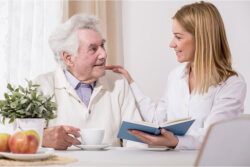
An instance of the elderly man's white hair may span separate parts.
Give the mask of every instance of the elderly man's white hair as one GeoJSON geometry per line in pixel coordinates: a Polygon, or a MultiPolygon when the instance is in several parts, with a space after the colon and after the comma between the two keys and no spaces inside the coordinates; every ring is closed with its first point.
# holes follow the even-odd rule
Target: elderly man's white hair
{"type": "Polygon", "coordinates": [[[62,56],[63,52],[66,52],[74,56],[77,56],[77,53],[79,45],[79,40],[77,34],[77,30],[80,29],[91,29],[95,30],[100,33],[101,37],[102,35],[99,30],[98,26],[100,22],[98,18],[95,16],[88,15],[84,14],[78,14],[73,16],[66,22],[57,27],[53,33],[51,35],[49,39],[49,43],[50,47],[54,53],[55,59],[61,66],[63,68],[67,68],[67,66],[63,60],[62,56]]]}

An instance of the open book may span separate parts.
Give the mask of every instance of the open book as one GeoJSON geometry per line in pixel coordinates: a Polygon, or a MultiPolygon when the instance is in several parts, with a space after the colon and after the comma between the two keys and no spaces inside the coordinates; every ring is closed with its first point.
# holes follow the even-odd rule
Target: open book
{"type": "Polygon", "coordinates": [[[168,121],[160,125],[155,125],[151,123],[147,122],[131,121],[123,121],[117,137],[123,139],[135,141],[145,143],[143,142],[134,136],[128,133],[127,130],[138,130],[147,133],[151,134],[158,135],[161,133],[161,129],[163,128],[167,130],[173,132],[174,135],[181,136],[185,135],[185,134],[191,126],[195,120],[190,117],[186,117],[186,118],[177,119],[168,121]]]}

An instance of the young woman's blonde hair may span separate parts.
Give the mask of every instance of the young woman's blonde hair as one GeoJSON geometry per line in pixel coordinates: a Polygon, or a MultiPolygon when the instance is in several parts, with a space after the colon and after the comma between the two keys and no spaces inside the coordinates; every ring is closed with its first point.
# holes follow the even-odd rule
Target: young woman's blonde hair
{"type": "Polygon", "coordinates": [[[194,36],[195,42],[194,74],[195,78],[195,92],[203,94],[208,91],[209,87],[212,85],[216,87],[222,82],[224,82],[230,77],[234,75],[239,75],[232,69],[231,54],[226,35],[223,21],[219,12],[213,4],[206,2],[201,1],[188,5],[183,6],[180,10],[178,10],[173,19],[175,19],[190,33],[194,36]]]}

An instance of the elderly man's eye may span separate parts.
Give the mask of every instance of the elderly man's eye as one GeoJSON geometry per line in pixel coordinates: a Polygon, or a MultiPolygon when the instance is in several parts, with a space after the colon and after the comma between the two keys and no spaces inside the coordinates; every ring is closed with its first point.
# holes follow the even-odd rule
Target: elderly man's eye
{"type": "Polygon", "coordinates": [[[91,48],[91,51],[97,51],[97,48],[91,48]]]}

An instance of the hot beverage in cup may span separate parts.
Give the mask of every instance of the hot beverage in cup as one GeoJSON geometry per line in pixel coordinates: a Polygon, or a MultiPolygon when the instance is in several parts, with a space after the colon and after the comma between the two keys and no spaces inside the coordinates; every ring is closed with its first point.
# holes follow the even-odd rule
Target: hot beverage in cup
{"type": "Polygon", "coordinates": [[[105,130],[103,129],[81,129],[80,132],[81,136],[82,144],[87,145],[101,145],[104,137],[104,134],[105,130]]]}

